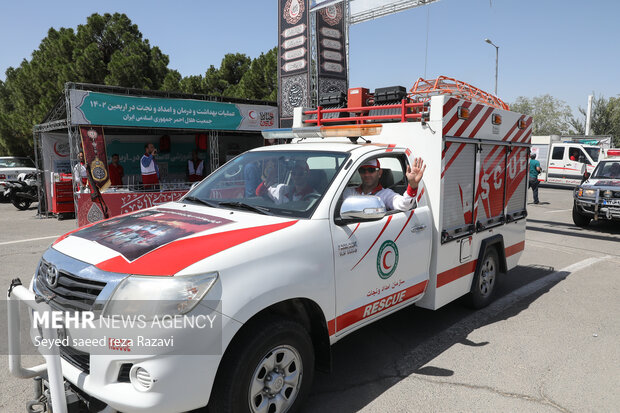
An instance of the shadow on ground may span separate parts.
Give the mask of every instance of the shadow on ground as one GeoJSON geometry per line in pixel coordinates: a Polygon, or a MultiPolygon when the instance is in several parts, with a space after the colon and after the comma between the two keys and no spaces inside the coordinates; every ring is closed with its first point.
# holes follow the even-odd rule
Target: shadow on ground
{"type": "MultiPolygon", "coordinates": [[[[316,372],[312,391],[303,412],[307,413],[332,410],[335,406],[326,405],[328,399],[350,389],[364,385],[364,392],[356,392],[356,398],[349,398],[345,404],[341,398],[337,407],[340,413],[357,412],[401,380],[412,374],[439,377],[453,376],[454,371],[425,365],[457,343],[472,346],[485,346],[487,342],[475,343],[466,338],[471,332],[481,327],[516,316],[568,275],[563,277],[557,278],[545,287],[511,305],[500,313],[482,317],[474,316],[463,322],[468,317],[476,312],[457,300],[436,311],[425,310],[414,306],[409,307],[351,334],[333,346],[333,367],[331,373],[316,372]]],[[[497,299],[555,272],[553,268],[536,266],[518,266],[503,277],[499,286],[497,299]]]]}

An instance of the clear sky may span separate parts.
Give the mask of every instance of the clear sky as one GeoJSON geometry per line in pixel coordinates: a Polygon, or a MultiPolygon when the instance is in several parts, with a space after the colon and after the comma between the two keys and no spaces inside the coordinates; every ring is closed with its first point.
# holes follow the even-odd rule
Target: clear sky
{"type": "MultiPolygon", "coordinates": [[[[499,48],[499,70],[498,97],[511,103],[519,96],[533,97],[547,93],[566,102],[576,112],[578,106],[585,107],[589,93],[610,97],[620,95],[620,2],[612,0],[441,0],[427,6],[415,8],[390,16],[352,26],[350,34],[350,86],[371,88],[398,85],[410,88],[418,77],[443,75],[458,78],[493,94],[495,83],[495,48],[483,41],[489,37],[499,48]],[[426,46],[428,31],[428,54],[426,46]]],[[[190,0],[178,1],[110,0],[65,0],[57,1],[28,0],[4,2],[0,14],[0,79],[4,80],[6,67],[16,67],[36,49],[50,27],[78,27],[91,13],[124,12],[135,23],[146,38],[170,57],[169,67],[180,71],[182,75],[203,74],[210,65],[218,67],[224,54],[234,52],[244,53],[253,58],[275,46],[277,42],[277,0],[190,0]]]]}

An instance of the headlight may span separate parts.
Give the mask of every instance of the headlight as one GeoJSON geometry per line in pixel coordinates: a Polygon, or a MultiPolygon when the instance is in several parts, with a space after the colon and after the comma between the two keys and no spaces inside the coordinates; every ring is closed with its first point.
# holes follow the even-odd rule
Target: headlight
{"type": "Polygon", "coordinates": [[[579,188],[578,192],[577,193],[578,197],[593,198],[596,196],[596,190],[592,189],[587,189],[579,188]]]}
{"type": "Polygon", "coordinates": [[[218,272],[186,276],[163,277],[159,276],[127,276],[118,286],[103,311],[104,316],[133,314],[137,315],[160,316],[168,315],[172,316],[185,314],[194,308],[214,285],[218,278],[218,272]]]}

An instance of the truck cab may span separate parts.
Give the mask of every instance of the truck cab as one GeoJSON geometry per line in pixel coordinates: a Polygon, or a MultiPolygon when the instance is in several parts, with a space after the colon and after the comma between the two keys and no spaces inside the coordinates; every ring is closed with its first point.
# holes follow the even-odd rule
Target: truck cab
{"type": "Polygon", "coordinates": [[[573,184],[579,184],[585,172],[592,172],[598,162],[601,149],[600,147],[568,143],[556,143],[551,145],[551,152],[547,169],[548,177],[546,181],[550,183],[573,184]]]}
{"type": "Polygon", "coordinates": [[[592,173],[603,154],[603,146],[588,144],[577,142],[555,142],[551,140],[552,136],[532,136],[532,153],[536,154],[543,170],[538,176],[538,180],[545,183],[574,186],[579,184],[582,180],[584,173],[592,173]]]}

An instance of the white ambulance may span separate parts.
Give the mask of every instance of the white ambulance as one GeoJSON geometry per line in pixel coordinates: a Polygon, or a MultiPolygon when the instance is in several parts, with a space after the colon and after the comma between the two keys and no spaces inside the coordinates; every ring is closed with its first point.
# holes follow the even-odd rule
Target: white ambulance
{"type": "Polygon", "coordinates": [[[532,147],[531,152],[537,155],[536,159],[541,163],[542,171],[538,176],[539,182],[557,185],[575,186],[583,181],[585,173],[592,173],[601,158],[605,157],[605,150],[610,147],[612,140],[610,136],[582,137],[575,137],[551,135],[531,136],[532,147]]]}
{"type": "Polygon", "coordinates": [[[330,365],[330,346],[354,331],[411,304],[434,310],[466,294],[476,308],[491,302],[499,277],[516,266],[525,246],[527,174],[532,118],[454,94],[438,93],[434,96],[409,96],[394,103],[366,100],[364,107],[296,109],[294,128],[265,131],[266,139],[287,139],[292,143],[256,148],[235,158],[206,178],[181,200],[101,222],[62,236],[46,251],[28,289],[15,281],[9,294],[11,369],[16,376],[31,377],[47,372],[46,382],[35,403],[54,405],[54,412],[66,411],[66,402],[88,404],[90,411],[155,412],[181,412],[208,405],[212,412],[281,412],[297,410],[310,389],[315,369],[327,370],[330,365]],[[190,325],[165,334],[156,328],[135,330],[106,325],[103,349],[87,345],[79,323],[32,329],[33,340],[63,338],[59,348],[46,355],[46,364],[30,368],[21,367],[15,305],[25,299],[34,309],[65,312],[65,320],[73,321],[66,311],[93,312],[96,321],[111,315],[148,314],[145,325],[158,315],[216,320],[217,330],[190,325]],[[389,211],[377,196],[342,197],[346,190],[360,186],[359,167],[378,161],[382,172],[380,186],[402,194],[407,190],[406,168],[419,156],[428,165],[410,211],[389,211]],[[290,189],[299,175],[307,181],[300,191],[290,189]],[[282,197],[271,196],[262,187],[277,188],[282,197]],[[155,344],[144,351],[143,343],[155,344]]]}

